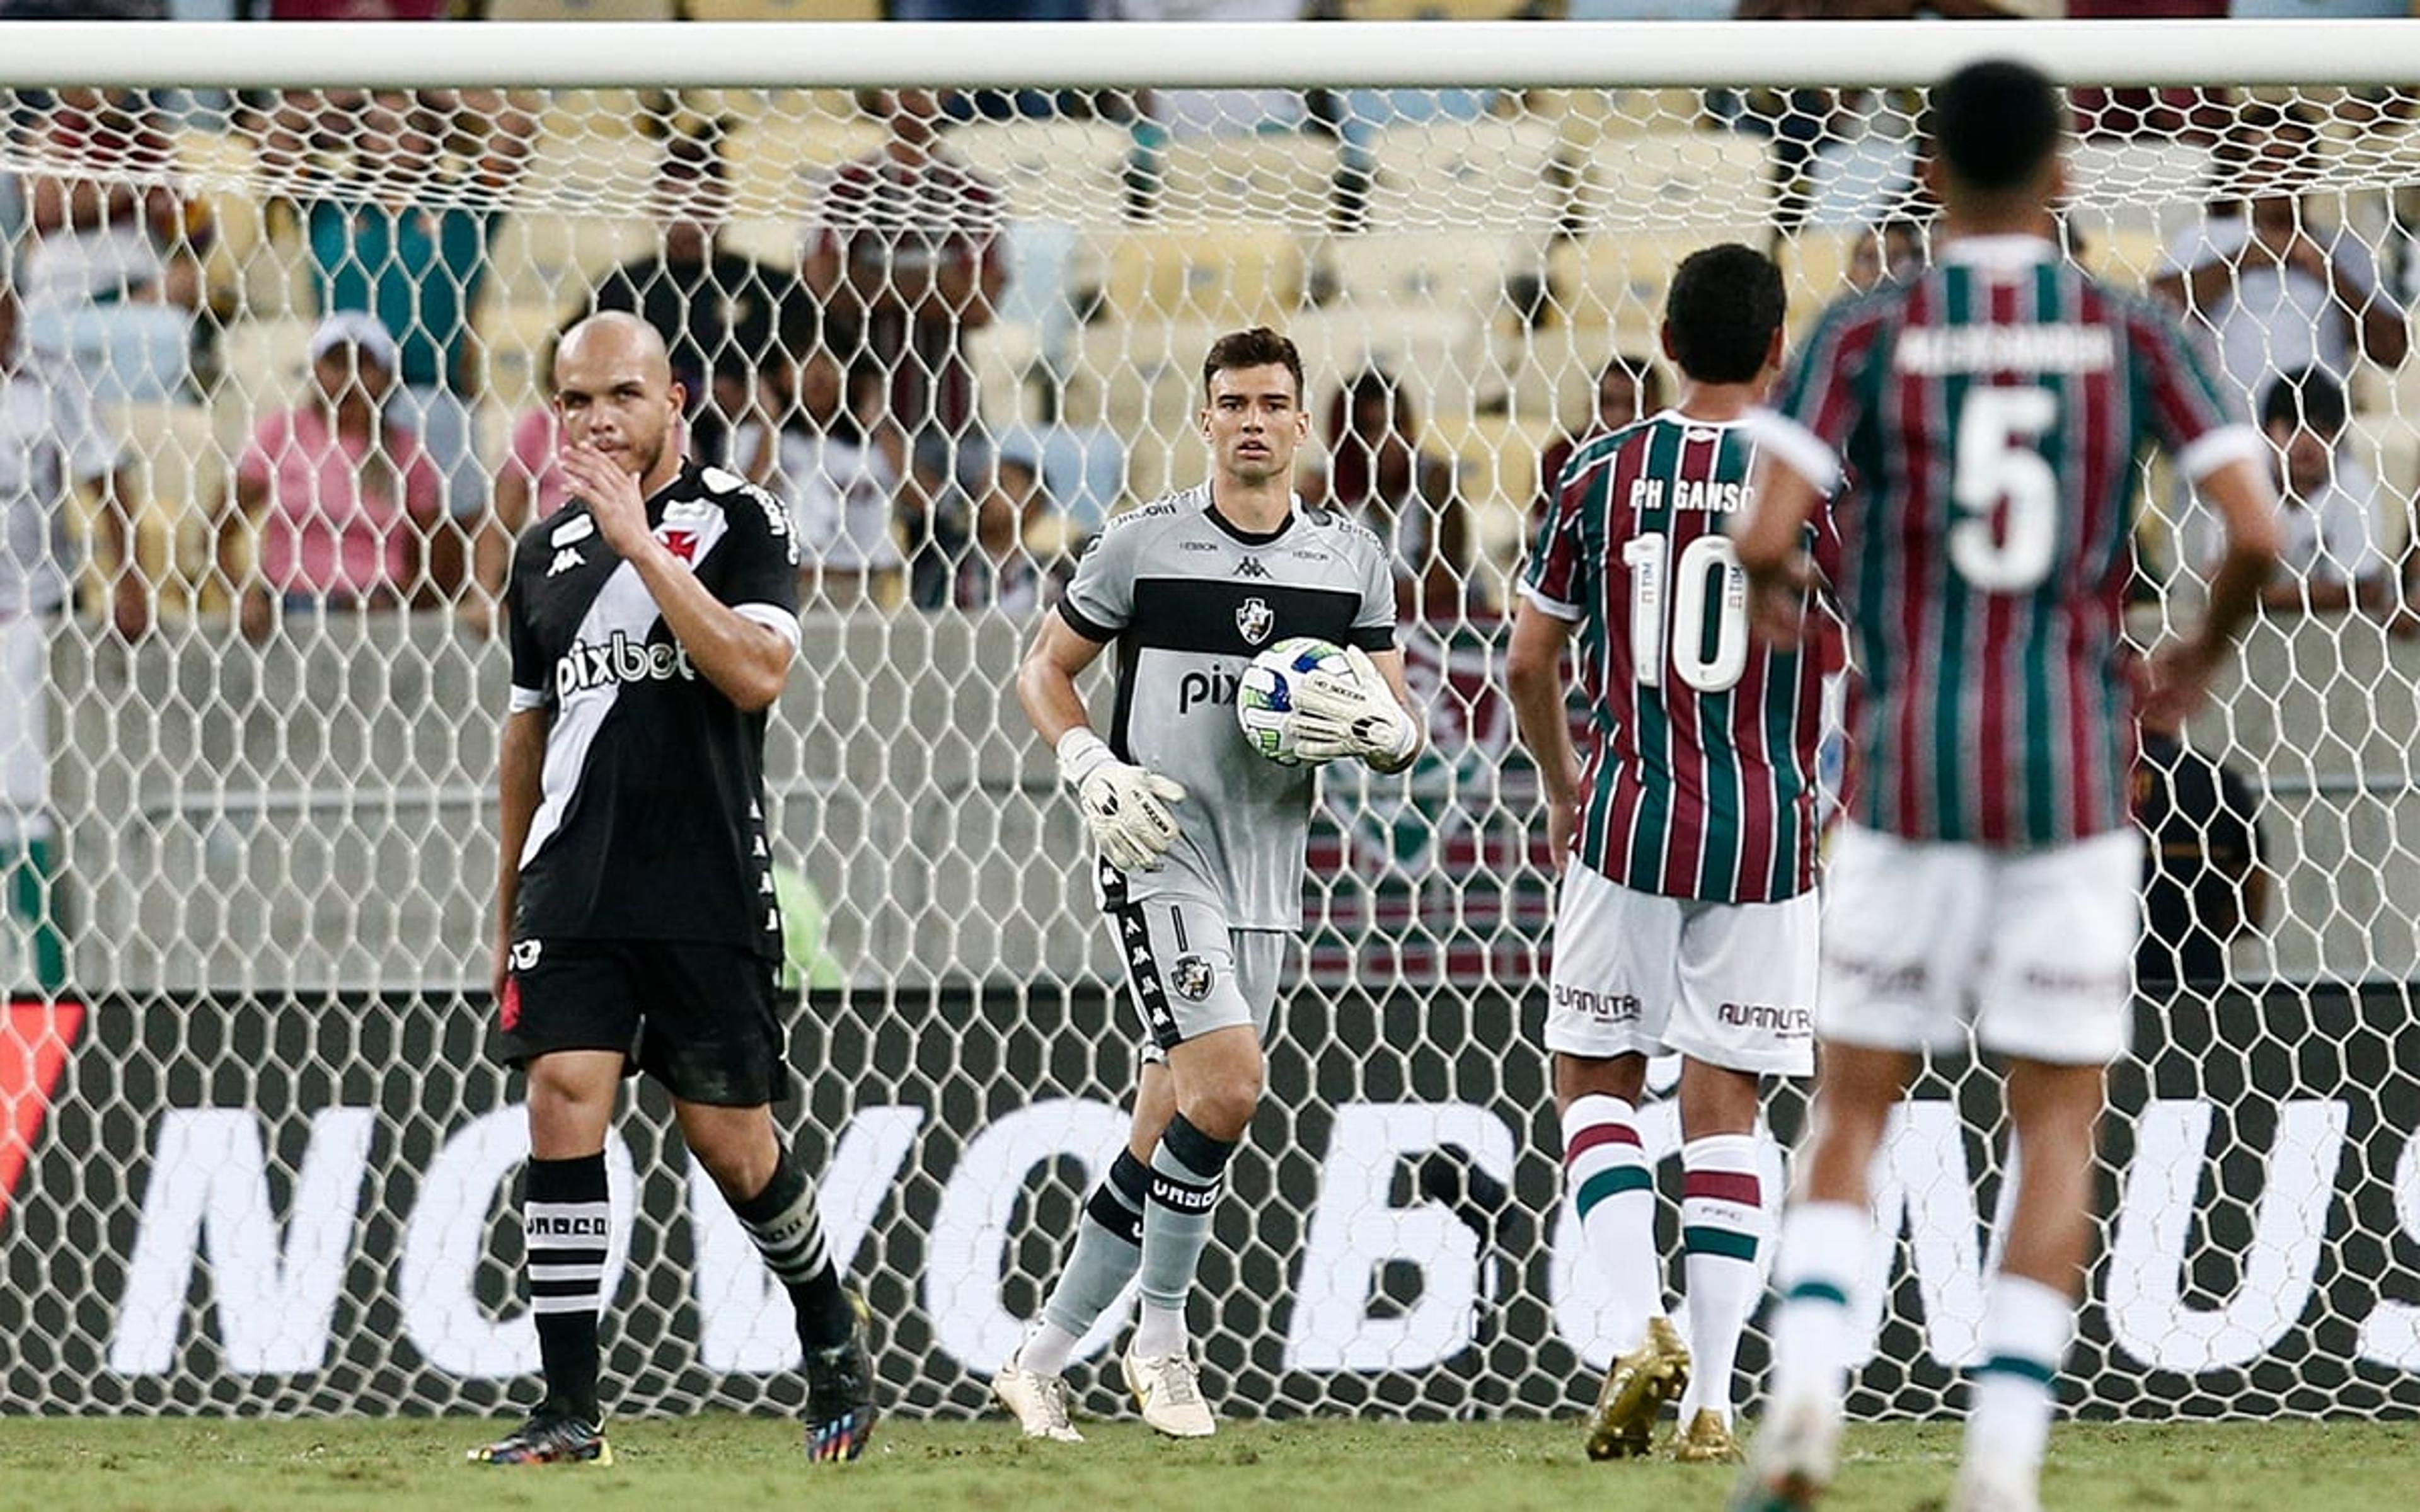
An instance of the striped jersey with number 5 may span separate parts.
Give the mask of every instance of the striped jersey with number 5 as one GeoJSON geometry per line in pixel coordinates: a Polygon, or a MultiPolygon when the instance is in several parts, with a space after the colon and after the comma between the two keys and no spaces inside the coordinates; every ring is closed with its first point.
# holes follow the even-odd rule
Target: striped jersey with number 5
{"type": "Polygon", "coordinates": [[[1834,513],[1843,556],[1838,586],[1857,677],[1850,684],[1849,745],[1860,764],[1851,810],[1863,825],[1909,838],[2024,849],[2071,842],[2126,825],[2133,730],[2121,619],[2142,450],[2163,445],[2188,479],[2258,450],[2258,438],[2228,412],[2199,358],[2169,315],[2141,299],[2105,287],[2040,238],[1966,237],[1945,247],[1941,264],[1908,283],[1835,303],[1823,316],[1757,429],[1761,444],[1827,492],[1846,479],[1834,513]]]}
{"type": "Polygon", "coordinates": [[[1695,421],[1671,409],[1580,445],[1559,480],[1554,511],[1540,526],[1520,590],[1536,608],[1574,625],[1577,679],[1588,727],[1575,856],[1621,886],[1666,896],[1730,903],[1771,902],[1793,896],[1812,886],[1816,837],[1814,764],[1820,731],[1820,670],[1815,650],[1776,654],[1749,636],[1745,578],[1726,532],[1731,517],[1747,508],[1754,446],[1745,426],[1695,421]]]}

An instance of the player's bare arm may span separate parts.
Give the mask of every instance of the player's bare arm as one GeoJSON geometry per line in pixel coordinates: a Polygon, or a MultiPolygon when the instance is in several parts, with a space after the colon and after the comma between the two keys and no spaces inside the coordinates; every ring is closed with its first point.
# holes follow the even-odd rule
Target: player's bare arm
{"type": "Polygon", "coordinates": [[[2145,717],[2180,722],[2201,706],[2238,634],[2258,609],[2263,588],[2273,575],[2282,542],[2275,495],[2265,471],[2247,458],[2221,465],[2199,481],[2200,497],[2218,512],[2225,532],[2226,546],[2211,584],[2202,622],[2195,635],[2165,649],[2152,659],[2145,717]]]}
{"type": "Polygon", "coordinates": [[[1089,718],[1075,679],[1097,657],[1103,646],[1076,632],[1055,610],[1042,616],[1040,625],[1019,667],[1016,687],[1018,702],[1038,734],[1055,748],[1069,731],[1089,727],[1089,718]]]}
{"type": "Polygon", "coordinates": [[[1734,536],[1734,548],[1749,581],[1751,623],[1759,636],[1779,649],[1795,649],[1803,640],[1806,599],[1813,579],[1813,569],[1803,545],[1805,524],[1823,497],[1815,484],[1792,466],[1767,457],[1760,462],[1752,492],[1757,503],[1734,536]]]}
{"type": "Polygon", "coordinates": [[[1526,600],[1517,605],[1506,668],[1506,678],[1520,738],[1537,764],[1547,805],[1548,834],[1552,859],[1558,867],[1568,856],[1578,800],[1580,764],[1570,734],[1561,667],[1571,630],[1570,625],[1526,600]]]}
{"type": "Polygon", "coordinates": [[[721,602],[648,527],[639,478],[593,447],[576,444],[564,449],[564,467],[574,495],[587,501],[605,543],[635,568],[659,606],[664,620],[699,671],[739,708],[752,713],[768,706],[781,695],[794,650],[783,637],[721,602]]]}
{"type": "Polygon", "coordinates": [[[518,711],[508,716],[501,736],[499,766],[500,833],[495,934],[490,983],[491,993],[500,1000],[504,991],[518,897],[520,860],[534,815],[541,800],[544,748],[552,716],[541,708],[518,711]]]}

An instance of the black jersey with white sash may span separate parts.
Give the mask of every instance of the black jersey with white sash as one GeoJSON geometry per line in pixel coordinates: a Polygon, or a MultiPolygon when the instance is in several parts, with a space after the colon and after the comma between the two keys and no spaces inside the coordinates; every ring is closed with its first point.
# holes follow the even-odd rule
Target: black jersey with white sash
{"type": "MultiPolygon", "coordinates": [[[[767,713],[741,711],[691,665],[635,568],[606,546],[586,503],[577,500],[526,530],[517,542],[506,591],[513,711],[549,711],[540,800],[522,852],[514,937],[671,940],[728,943],[779,958],[782,930],[774,897],[762,788],[767,713]]],[[[654,533],[720,601],[798,644],[796,545],[781,502],[729,471],[688,465],[645,504],[654,533]]]]}

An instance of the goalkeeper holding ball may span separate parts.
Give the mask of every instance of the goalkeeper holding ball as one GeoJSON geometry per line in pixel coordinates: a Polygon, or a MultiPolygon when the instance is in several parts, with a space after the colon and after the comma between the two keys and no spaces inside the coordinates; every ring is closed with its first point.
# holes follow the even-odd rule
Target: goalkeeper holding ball
{"type": "Polygon", "coordinates": [[[1407,766],[1422,745],[1394,640],[1394,588],[1388,548],[1364,528],[1296,503],[1291,486],[1294,455],[1308,433],[1301,361],[1291,340],[1264,328],[1226,334],[1209,347],[1199,431],[1213,454],[1212,481],[1112,519],[1043,623],[1016,677],[1019,702],[1056,755],[1099,853],[1098,888],[1147,1038],[1129,1142],[1086,1206],[1076,1242],[1032,1334],[993,1380],[994,1393],[1030,1436],[1075,1443],[1063,1371],[1081,1335],[1138,1276],[1141,1308],[1123,1370],[1147,1425],[1171,1437],[1209,1436],[1217,1422],[1201,1392],[1185,1311],[1230,1157],[1252,1116],[1264,1080],[1263,1047],[1288,934],[1297,927],[1314,763],[1352,756],[1388,773],[1407,766]],[[1308,635],[1346,648],[1290,682],[1289,763],[1264,757],[1237,726],[1234,704],[1243,671],[1261,650],[1308,635]],[[1114,700],[1106,737],[1093,728],[1075,679],[1111,643],[1118,649],[1114,700]]]}

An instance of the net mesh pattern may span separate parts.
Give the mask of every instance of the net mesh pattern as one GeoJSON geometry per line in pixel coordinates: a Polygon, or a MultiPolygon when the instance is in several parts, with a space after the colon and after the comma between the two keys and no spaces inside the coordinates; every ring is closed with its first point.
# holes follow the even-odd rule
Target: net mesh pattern
{"type": "MultiPolygon", "coordinates": [[[[1202,1278],[1209,1368],[1226,1412],[1557,1412],[1588,1400],[1606,1352],[1560,1182],[1537,1036],[1552,894],[1536,785],[1500,690],[1513,581],[1559,444],[1597,425],[1600,375],[1627,363],[1609,420],[1659,381],[1658,307],[1680,257],[1725,239],[1772,250],[1788,276],[1793,333],[1845,287],[1929,255],[1912,90],[1506,90],[874,94],[818,89],[470,91],[1,91],[0,216],[25,358],[7,416],[32,481],[0,470],[0,509],[46,508],[61,471],[82,477],[66,535],[0,534],[0,630],[9,638],[0,1083],[0,1375],[6,1410],[416,1411],[497,1405],[535,1365],[518,1286],[516,1090],[481,1055],[495,861],[492,777],[505,678],[491,598],[503,532],[548,506],[546,369],[552,338],[603,294],[677,315],[692,446],[790,500],[810,558],[803,655],[774,724],[768,774],[804,1009],[793,1119],[825,1180],[828,1227],[878,1305],[885,1390],[906,1412],[974,1412],[1119,1134],[1133,1048],[1112,943],[1089,906],[1078,819],[1006,689],[1034,612],[1104,517],[1206,476],[1195,424],[1202,351],[1219,332],[1265,321],[1302,347],[1314,427],[1302,486],[1375,524],[1396,550],[1406,654],[1435,744],[1405,777],[1326,776],[1305,883],[1306,924],[1269,1088],[1202,1278]],[[379,442],[329,461],[312,332],[334,307],[376,310],[396,345],[379,442]],[[318,513],[400,519],[361,578],[284,518],[318,513]],[[119,590],[95,483],[115,471],[147,596],[119,590]],[[41,563],[63,565],[68,602],[50,615],[41,563]]],[[[2064,232],[2070,255],[2119,285],[2147,285],[2238,201],[2289,195],[2289,242],[2343,269],[2342,310],[2248,312],[2226,302],[2257,246],[2186,289],[2196,328],[2255,380],[2350,344],[2338,513],[2299,519],[2307,584],[2351,583],[2349,609],[2271,608],[2191,744],[2242,773],[2259,816],[2273,908],[2231,949],[2237,985],[2146,998],[2139,1056],[2119,1072],[2074,1406],[2132,1415],[2410,1409],[2420,1401],[2420,1058],[2397,992],[2420,961],[2420,846],[2408,739],[2420,716],[2401,570],[2420,459],[2420,395],[2397,369],[2420,148],[2409,91],[2083,91],[2064,232]]],[[[782,1303],[645,1092],[613,1147],[622,1233],[607,1362],[622,1412],[797,1403],[782,1303]]],[[[1929,1416],[1960,1404],[2007,1144],[1956,1132],[1998,1093],[1989,1066],[1947,1057],[1930,1070],[1894,1143],[1858,1412],[1929,1416]]],[[[2144,474],[2142,640],[2193,622],[2209,557],[2207,521],[2159,467],[2144,474]]],[[[1118,1412],[1112,1374],[1084,1366],[1085,1405],[1118,1412]]],[[[1668,1102],[1648,1115],[1651,1153],[1678,1149],[1668,1102]]],[[[1781,1091],[1772,1131],[1794,1137],[1801,1098],[1781,1091]]]]}

